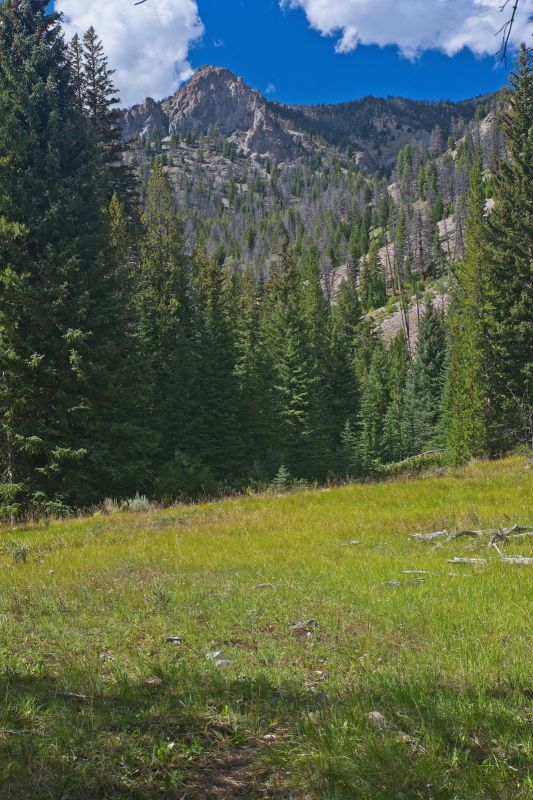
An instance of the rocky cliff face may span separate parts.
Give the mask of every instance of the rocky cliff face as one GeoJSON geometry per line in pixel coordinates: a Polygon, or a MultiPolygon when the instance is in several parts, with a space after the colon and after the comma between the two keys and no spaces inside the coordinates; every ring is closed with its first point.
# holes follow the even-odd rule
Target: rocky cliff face
{"type": "Polygon", "coordinates": [[[162,107],[161,103],[155,101],[151,98],[147,98],[143,104],[136,105],[129,109],[125,109],[121,111],[120,124],[123,140],[127,142],[134,140],[140,136],[150,136],[156,129],[162,138],[168,135],[169,121],[167,116],[162,107]]]}
{"type": "Polygon", "coordinates": [[[216,67],[204,67],[196,71],[191,80],[172,97],[160,103],[147,99],[145,103],[122,112],[121,127],[124,140],[129,141],[141,135],[150,135],[156,128],[162,137],[173,134],[177,135],[185,133],[204,134],[214,128],[241,147],[247,153],[271,157],[278,161],[296,158],[298,149],[295,138],[282,128],[268,109],[266,102],[260,93],[252,89],[227,69],[216,67]]]}

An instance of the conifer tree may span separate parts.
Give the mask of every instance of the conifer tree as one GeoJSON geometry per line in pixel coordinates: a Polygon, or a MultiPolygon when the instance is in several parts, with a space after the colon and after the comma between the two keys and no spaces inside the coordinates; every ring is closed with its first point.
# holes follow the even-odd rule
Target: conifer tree
{"type": "Polygon", "coordinates": [[[377,465],[383,461],[385,453],[384,446],[384,428],[385,418],[390,399],[388,388],[389,362],[388,355],[382,341],[379,339],[372,356],[369,370],[362,384],[360,414],[359,455],[361,467],[364,474],[368,474],[374,471],[377,465]]]}
{"type": "Polygon", "coordinates": [[[181,220],[175,209],[170,184],[157,158],[148,183],[142,220],[143,227],[138,264],[135,276],[137,313],[139,317],[140,332],[154,376],[154,426],[160,437],[159,463],[170,460],[178,450],[190,453],[194,443],[193,415],[196,399],[196,358],[193,346],[194,328],[191,288],[191,262],[184,252],[181,220]]]}
{"type": "Polygon", "coordinates": [[[524,439],[524,430],[521,421],[522,411],[531,407],[533,389],[533,50],[522,45],[514,72],[510,78],[511,88],[508,94],[509,109],[503,120],[503,129],[509,158],[499,162],[494,177],[494,209],[489,218],[488,243],[491,273],[492,304],[490,325],[494,346],[492,351],[491,380],[493,386],[495,426],[491,451],[499,452],[514,442],[524,439]]]}
{"type": "Polygon", "coordinates": [[[230,482],[242,476],[245,455],[240,423],[241,411],[237,377],[235,373],[236,356],[234,334],[228,300],[228,295],[223,267],[220,259],[210,259],[201,251],[196,256],[196,297],[199,332],[199,367],[195,447],[198,454],[211,469],[214,475],[223,482],[230,482]]]}
{"type": "Polygon", "coordinates": [[[91,123],[105,171],[104,202],[108,204],[114,192],[118,192],[121,200],[128,208],[135,203],[135,181],[131,169],[122,161],[122,145],[117,106],[119,102],[113,80],[114,70],[110,69],[103,45],[92,25],[84,35],[80,54],[80,43],[74,38],[70,46],[71,62],[74,78],[74,83],[77,97],[81,92],[83,99],[83,107],[91,123]],[[80,62],[80,55],[82,72],[79,76],[80,62]]]}
{"type": "Polygon", "coordinates": [[[77,106],[79,112],[83,114],[85,102],[85,86],[83,56],[83,47],[78,34],[75,34],[70,43],[68,49],[68,56],[71,69],[71,79],[77,106]]]}
{"type": "Polygon", "coordinates": [[[132,431],[120,426],[118,404],[124,400],[124,378],[113,380],[114,360],[124,341],[120,324],[120,298],[116,290],[114,266],[107,252],[107,229],[96,189],[101,176],[99,160],[71,86],[72,75],[57,13],[49,13],[47,0],[5,1],[0,7],[0,205],[2,252],[8,252],[8,263],[2,263],[2,289],[0,296],[0,319],[9,319],[9,330],[2,336],[0,373],[8,403],[1,420],[3,440],[7,440],[12,479],[27,486],[29,495],[85,504],[101,496],[102,482],[108,476],[107,493],[116,490],[117,462],[132,457],[134,469],[139,464],[129,437],[132,431]],[[97,468],[109,466],[109,474],[100,476],[97,468]],[[108,461],[110,440],[114,449],[112,462],[108,461]]]}
{"type": "Polygon", "coordinates": [[[390,372],[388,377],[389,389],[389,402],[383,425],[383,460],[389,462],[400,461],[405,455],[404,427],[405,399],[406,382],[409,370],[410,358],[405,335],[402,330],[394,339],[390,346],[389,351],[390,372]]]}
{"type": "Polygon", "coordinates": [[[443,317],[428,299],[425,306],[420,325],[415,355],[410,365],[405,393],[403,416],[403,429],[406,455],[416,455],[437,444],[437,438],[440,431],[446,350],[446,335],[443,317]]]}
{"type": "Polygon", "coordinates": [[[238,300],[238,312],[235,341],[235,375],[237,382],[239,397],[239,407],[241,415],[241,433],[245,455],[245,462],[248,474],[260,477],[266,469],[265,454],[267,443],[267,428],[268,410],[266,406],[267,387],[265,381],[265,367],[262,349],[260,324],[261,316],[261,294],[259,289],[255,286],[249,273],[246,273],[243,279],[241,296],[238,300]]]}
{"type": "Polygon", "coordinates": [[[360,291],[362,306],[366,310],[379,308],[385,304],[387,298],[386,289],[385,278],[379,255],[380,246],[378,240],[374,239],[370,246],[368,257],[364,259],[361,271],[360,286],[360,291]]]}
{"type": "Polygon", "coordinates": [[[269,364],[269,400],[271,404],[270,457],[276,468],[283,463],[295,477],[315,477],[325,473],[324,454],[324,444],[321,434],[321,422],[318,417],[317,389],[318,379],[306,335],[305,321],[301,306],[300,277],[286,242],[280,263],[269,279],[266,298],[263,308],[262,335],[269,364]]]}
{"type": "Polygon", "coordinates": [[[452,454],[458,459],[487,455],[489,448],[492,411],[491,405],[490,374],[494,363],[489,332],[491,286],[485,216],[485,197],[480,165],[476,164],[472,172],[466,226],[466,249],[464,258],[457,271],[452,293],[449,321],[450,352],[446,393],[448,442],[452,454]]]}

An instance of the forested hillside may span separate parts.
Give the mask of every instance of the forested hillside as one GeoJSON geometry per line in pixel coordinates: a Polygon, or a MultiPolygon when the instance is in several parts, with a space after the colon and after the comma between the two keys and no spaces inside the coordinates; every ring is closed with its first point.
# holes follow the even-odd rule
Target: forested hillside
{"type": "Polygon", "coordinates": [[[112,73],[95,30],[66,45],[57,16],[44,0],[5,1],[0,7],[0,514],[14,519],[28,510],[63,513],[113,497],[125,499],[139,492],[167,501],[295,480],[326,481],[378,474],[401,460],[435,450],[454,460],[501,453],[521,444],[533,444],[532,402],[533,356],[533,52],[523,47],[507,93],[458,106],[386,100],[310,110],[274,107],[225,70],[204,70],[173,98],[120,113],[112,73]],[[398,336],[382,336],[383,318],[396,307],[400,322],[398,336]]]}

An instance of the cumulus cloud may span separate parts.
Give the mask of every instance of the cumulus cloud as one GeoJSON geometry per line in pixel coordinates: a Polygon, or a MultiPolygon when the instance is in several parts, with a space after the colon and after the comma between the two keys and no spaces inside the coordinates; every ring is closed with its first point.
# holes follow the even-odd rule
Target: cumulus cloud
{"type": "Polygon", "coordinates": [[[115,83],[120,93],[121,105],[129,105],[143,101],[148,96],[158,99],[173,93],[180,82],[190,77],[192,72],[188,57],[190,45],[202,36],[204,29],[200,19],[196,0],[152,0],[136,7],[131,0],[56,0],[56,8],[64,14],[64,26],[67,38],[71,38],[75,33],[82,35],[92,24],[102,40],[111,65],[116,70],[115,83]]]}
{"type": "MultiPolygon", "coordinates": [[[[504,0],[280,0],[281,7],[304,10],[311,26],[324,35],[337,37],[336,50],[340,53],[350,52],[360,44],[395,45],[405,57],[414,58],[423,51],[429,49],[438,49],[451,56],[466,47],[479,55],[497,52],[500,42],[495,36],[510,14],[510,4],[502,14],[501,9],[504,0]]],[[[533,0],[521,0],[510,43],[514,46],[531,34],[530,18],[533,13],[533,0]]]]}

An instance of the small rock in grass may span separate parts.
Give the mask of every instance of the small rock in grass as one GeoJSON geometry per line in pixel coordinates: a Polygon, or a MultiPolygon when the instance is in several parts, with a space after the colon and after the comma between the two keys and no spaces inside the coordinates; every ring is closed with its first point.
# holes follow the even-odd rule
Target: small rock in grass
{"type": "Polygon", "coordinates": [[[482,558],[460,558],[456,557],[451,559],[448,559],[448,563],[455,564],[482,564],[486,563],[486,559],[482,558]]]}
{"type": "Polygon", "coordinates": [[[155,688],[160,687],[163,683],[162,679],[158,677],[154,676],[149,676],[151,677],[146,678],[144,682],[146,686],[150,687],[151,688],[155,688]]]}
{"type": "Polygon", "coordinates": [[[304,636],[309,638],[312,636],[313,632],[318,626],[318,622],[312,619],[305,622],[298,622],[291,625],[291,629],[294,635],[304,637],[304,636]]]}
{"type": "Polygon", "coordinates": [[[181,638],[176,636],[167,636],[165,640],[166,644],[171,644],[175,646],[181,646],[183,642],[181,638]]]}
{"type": "Polygon", "coordinates": [[[107,651],[106,651],[99,654],[99,660],[102,661],[115,661],[115,658],[111,652],[107,651]]]}
{"type": "Polygon", "coordinates": [[[217,659],[222,655],[222,651],[216,651],[208,653],[207,652],[206,657],[207,659],[215,661],[217,659]]]}
{"type": "Polygon", "coordinates": [[[373,727],[378,730],[382,731],[387,729],[390,727],[389,723],[382,713],[377,711],[372,711],[366,715],[368,720],[373,727]]]}
{"type": "Polygon", "coordinates": [[[401,585],[400,581],[396,580],[390,580],[377,585],[375,588],[392,588],[396,589],[400,587],[401,585]]]}
{"type": "Polygon", "coordinates": [[[217,659],[215,662],[215,667],[220,668],[231,665],[233,663],[231,660],[227,659],[217,659]]]}

